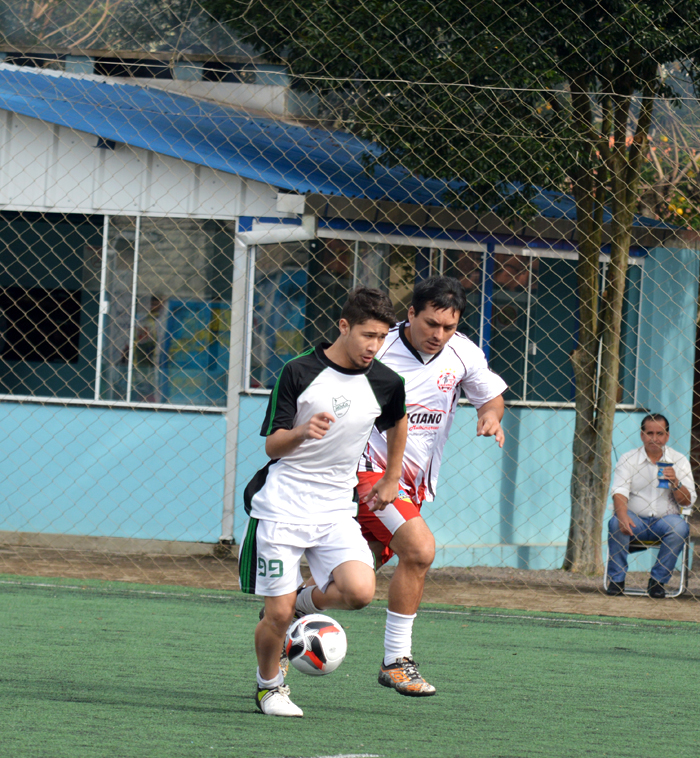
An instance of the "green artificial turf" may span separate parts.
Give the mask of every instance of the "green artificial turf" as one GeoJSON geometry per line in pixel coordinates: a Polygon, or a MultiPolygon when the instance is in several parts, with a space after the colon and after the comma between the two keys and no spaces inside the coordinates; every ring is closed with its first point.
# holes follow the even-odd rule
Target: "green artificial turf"
{"type": "Polygon", "coordinates": [[[304,719],[276,719],[256,713],[253,700],[255,660],[252,643],[260,602],[235,593],[90,581],[34,579],[0,576],[0,638],[3,642],[0,675],[0,741],[2,755],[11,758],[310,758],[314,756],[362,755],[446,758],[614,757],[697,756],[700,751],[696,734],[700,625],[431,606],[421,612],[415,626],[414,652],[426,677],[439,688],[436,697],[412,700],[377,685],[376,678],[382,650],[385,609],[376,605],[359,612],[331,612],[347,628],[349,655],[337,673],[316,679],[292,670],[288,678],[294,701],[306,711],[304,719]]]}

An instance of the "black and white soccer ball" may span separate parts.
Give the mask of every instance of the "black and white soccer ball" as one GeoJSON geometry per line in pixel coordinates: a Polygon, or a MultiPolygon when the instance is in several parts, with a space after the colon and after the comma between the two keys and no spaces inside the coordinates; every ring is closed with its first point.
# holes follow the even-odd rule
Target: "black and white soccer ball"
{"type": "Polygon", "coordinates": [[[344,659],[347,651],[347,638],[340,624],[330,617],[320,614],[308,614],[295,621],[288,629],[285,641],[285,651],[292,665],[303,673],[314,676],[326,675],[337,669],[344,659]]]}

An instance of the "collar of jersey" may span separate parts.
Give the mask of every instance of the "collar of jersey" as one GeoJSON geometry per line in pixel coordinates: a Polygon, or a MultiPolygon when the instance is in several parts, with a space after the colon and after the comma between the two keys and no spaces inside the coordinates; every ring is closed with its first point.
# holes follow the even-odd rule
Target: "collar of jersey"
{"type": "Polygon", "coordinates": [[[399,336],[404,345],[411,354],[423,365],[427,365],[438,357],[444,349],[443,348],[437,353],[425,364],[420,354],[410,342],[405,334],[405,329],[407,322],[404,322],[399,325],[399,336]]]}
{"type": "Polygon", "coordinates": [[[326,366],[340,373],[348,375],[360,375],[368,373],[374,363],[371,363],[367,369],[350,369],[342,367],[330,360],[325,354],[324,350],[330,347],[332,343],[322,343],[316,347],[315,353],[318,359],[326,366]]]}

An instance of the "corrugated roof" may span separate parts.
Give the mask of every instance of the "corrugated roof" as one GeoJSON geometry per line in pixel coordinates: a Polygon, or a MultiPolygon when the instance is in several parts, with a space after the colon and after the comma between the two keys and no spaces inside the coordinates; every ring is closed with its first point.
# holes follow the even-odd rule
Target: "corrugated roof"
{"type": "MultiPolygon", "coordinates": [[[[228,106],[171,93],[152,87],[132,85],[95,76],[83,76],[0,64],[0,108],[95,135],[103,139],[123,143],[269,184],[289,191],[437,206],[442,205],[447,183],[414,176],[405,169],[376,167],[370,175],[362,158],[377,153],[378,148],[348,133],[296,125],[269,118],[248,115],[228,106]]],[[[543,217],[575,219],[575,206],[572,197],[554,192],[540,192],[535,201],[543,217]]],[[[662,222],[639,218],[635,225],[671,228],[662,222]]]]}
{"type": "Polygon", "coordinates": [[[0,108],[95,135],[104,139],[124,143],[300,193],[310,192],[423,204],[438,205],[446,187],[443,182],[414,177],[407,170],[379,168],[369,175],[361,158],[373,147],[350,134],[290,124],[269,118],[251,116],[229,107],[157,89],[103,80],[99,77],[83,77],[0,64],[0,108]]]}

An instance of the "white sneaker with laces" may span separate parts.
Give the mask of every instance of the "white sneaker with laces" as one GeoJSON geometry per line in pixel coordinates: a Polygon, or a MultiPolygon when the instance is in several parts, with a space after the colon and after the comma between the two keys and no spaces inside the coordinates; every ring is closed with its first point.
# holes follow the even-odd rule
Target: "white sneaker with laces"
{"type": "Polygon", "coordinates": [[[258,688],[256,696],[256,704],[258,708],[263,714],[267,715],[287,717],[303,717],[303,711],[290,700],[290,690],[288,685],[280,685],[272,688],[258,688]]]}

